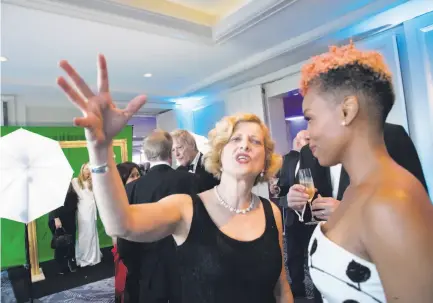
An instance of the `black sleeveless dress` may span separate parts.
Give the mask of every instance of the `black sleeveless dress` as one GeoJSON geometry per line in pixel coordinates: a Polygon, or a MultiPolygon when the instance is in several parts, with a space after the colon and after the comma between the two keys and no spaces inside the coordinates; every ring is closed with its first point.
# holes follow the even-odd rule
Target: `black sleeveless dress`
{"type": "Polygon", "coordinates": [[[229,237],[219,230],[209,215],[199,196],[193,196],[193,214],[191,226],[188,237],[184,243],[177,247],[177,253],[182,284],[182,303],[275,303],[274,290],[282,269],[282,258],[279,243],[279,236],[271,205],[268,200],[261,198],[266,220],[265,232],[257,239],[247,242],[239,241],[229,237]]]}

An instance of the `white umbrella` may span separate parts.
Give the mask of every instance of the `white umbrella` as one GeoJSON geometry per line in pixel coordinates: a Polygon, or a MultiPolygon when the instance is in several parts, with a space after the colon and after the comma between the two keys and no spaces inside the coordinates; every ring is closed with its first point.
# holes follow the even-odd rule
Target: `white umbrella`
{"type": "Polygon", "coordinates": [[[9,134],[0,138],[0,217],[28,224],[30,222],[63,205],[69,185],[73,175],[73,171],[58,142],[48,138],[23,129],[19,129],[9,134]]]}

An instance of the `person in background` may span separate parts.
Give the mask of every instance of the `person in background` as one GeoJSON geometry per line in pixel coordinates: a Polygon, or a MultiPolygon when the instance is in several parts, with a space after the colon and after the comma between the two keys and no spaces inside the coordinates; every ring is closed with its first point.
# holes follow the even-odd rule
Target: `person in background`
{"type": "Polygon", "coordinates": [[[199,191],[205,191],[210,189],[219,184],[219,180],[214,177],[211,173],[207,172],[204,166],[203,158],[203,154],[198,151],[197,145],[195,139],[188,131],[184,130],[176,130],[171,133],[173,140],[173,153],[180,166],[176,169],[180,170],[187,171],[193,174],[197,177],[197,182],[199,182],[199,191]]]}
{"type": "MultiPolygon", "coordinates": [[[[308,263],[313,281],[327,302],[433,302],[433,219],[433,206],[422,183],[407,169],[399,165],[393,158],[387,140],[385,121],[395,101],[391,74],[381,54],[374,51],[360,51],[352,44],[340,47],[331,47],[329,52],[315,57],[301,69],[301,92],[304,96],[303,111],[307,120],[310,139],[309,148],[321,167],[333,167],[341,163],[351,184],[344,190],[341,202],[337,207],[329,208],[327,200],[336,198],[318,197],[313,203],[314,215],[326,220],[318,224],[310,238],[308,263]],[[417,262],[409,262],[408,256],[417,262]]],[[[341,191],[334,187],[333,192],[341,191]]]]}
{"type": "MultiPolygon", "coordinates": [[[[305,269],[306,251],[311,233],[307,231],[312,228],[300,222],[296,213],[292,209],[288,207],[286,198],[279,200],[285,202],[279,205],[282,207],[283,219],[285,226],[285,234],[287,253],[287,266],[291,280],[291,287],[294,298],[306,298],[305,275],[305,269]]],[[[309,140],[308,131],[303,130],[298,133],[293,141],[292,150],[284,156],[282,168],[279,173],[279,180],[277,185],[269,188],[272,194],[278,193],[280,197],[285,197],[291,187],[298,182],[298,178],[297,173],[299,169],[299,160],[301,148],[308,144],[309,140]]]]}
{"type": "Polygon", "coordinates": [[[54,257],[59,266],[59,273],[63,274],[76,271],[75,249],[76,235],[76,216],[78,200],[78,196],[73,188],[72,183],[70,183],[63,206],[56,209],[49,213],[49,218],[48,225],[54,237],[56,232],[60,232],[64,234],[68,234],[72,235],[73,243],[66,247],[55,248],[54,257]]]}
{"type": "MultiPolygon", "coordinates": [[[[180,278],[177,267],[176,258],[176,245],[172,237],[167,237],[154,243],[138,243],[119,238],[118,243],[120,256],[128,268],[126,291],[127,302],[166,303],[173,303],[180,302],[180,278]]],[[[193,175],[185,171],[175,170],[171,167],[172,147],[173,142],[169,133],[159,130],[154,130],[143,142],[143,150],[150,166],[148,173],[135,182],[131,183],[126,187],[129,203],[134,205],[149,201],[156,201],[173,194],[198,194],[198,189],[196,179],[193,175]]]]}
{"type": "Polygon", "coordinates": [[[81,267],[92,266],[100,263],[102,256],[100,249],[98,232],[97,227],[97,209],[93,192],[92,178],[88,164],[89,163],[84,163],[81,167],[78,177],[73,179],[72,182],[73,187],[79,198],[77,217],[78,227],[78,239],[76,245],[76,257],[77,265],[81,267]]]}
{"type": "MultiPolygon", "coordinates": [[[[127,269],[120,257],[118,252],[117,245],[117,238],[112,238],[113,242],[113,246],[112,253],[114,258],[115,278],[115,303],[125,303],[125,298],[124,293],[127,273],[127,269]]],[[[132,162],[124,162],[117,165],[117,168],[121,177],[123,185],[125,186],[141,177],[140,169],[138,165],[132,162]]]]}
{"type": "Polygon", "coordinates": [[[281,197],[286,196],[290,188],[295,182],[295,177],[297,172],[299,168],[299,157],[301,148],[308,144],[309,140],[308,130],[300,130],[297,134],[293,141],[292,146],[292,150],[287,154],[283,158],[283,165],[281,169],[278,174],[279,180],[277,184],[270,187],[271,194],[277,194],[281,197]]]}
{"type": "Polygon", "coordinates": [[[133,181],[134,181],[142,176],[139,165],[135,163],[131,162],[124,162],[117,165],[117,168],[121,177],[123,184],[126,185],[133,181]]]}

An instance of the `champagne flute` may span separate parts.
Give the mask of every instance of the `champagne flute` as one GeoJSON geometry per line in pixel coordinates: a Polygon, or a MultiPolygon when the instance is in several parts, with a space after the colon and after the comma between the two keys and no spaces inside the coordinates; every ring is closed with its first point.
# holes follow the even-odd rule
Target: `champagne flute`
{"type": "Polygon", "coordinates": [[[312,218],[310,222],[307,222],[304,224],[309,225],[313,225],[319,223],[314,217],[312,209],[312,201],[315,194],[315,190],[314,183],[310,169],[306,168],[307,169],[300,169],[298,173],[299,177],[299,181],[301,185],[302,185],[306,188],[305,193],[309,195],[308,199],[308,203],[310,203],[310,209],[312,218]]]}

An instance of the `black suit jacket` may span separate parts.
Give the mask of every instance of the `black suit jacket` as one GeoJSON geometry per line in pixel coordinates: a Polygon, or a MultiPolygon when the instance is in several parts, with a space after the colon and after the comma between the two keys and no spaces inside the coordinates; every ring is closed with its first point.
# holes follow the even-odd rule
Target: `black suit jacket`
{"type": "Polygon", "coordinates": [[[277,176],[279,180],[277,184],[280,188],[280,192],[279,196],[286,196],[291,186],[296,183],[296,166],[299,160],[300,152],[292,150],[283,157],[283,164],[281,169],[277,176]]]}
{"type": "MultiPolygon", "coordinates": [[[[201,152],[199,158],[197,165],[195,173],[195,177],[199,185],[198,186],[199,192],[202,192],[208,190],[212,188],[220,183],[221,182],[210,173],[206,171],[204,166],[203,159],[203,155],[201,152]]],[[[176,170],[183,171],[188,171],[188,167],[184,166],[179,166],[176,170]]]]}
{"type": "MultiPolygon", "coordinates": [[[[180,296],[180,279],[177,272],[176,255],[176,249],[174,239],[170,236],[153,243],[138,243],[119,238],[117,242],[119,255],[128,269],[128,273],[126,290],[131,298],[131,302],[136,302],[138,294],[133,291],[140,291],[140,298],[139,302],[143,301],[143,297],[147,297],[150,303],[150,292],[152,297],[161,298],[169,298],[171,302],[175,302],[180,296]],[[138,290],[138,280],[140,285],[138,290]]],[[[197,184],[192,174],[186,172],[173,170],[169,165],[162,164],[150,168],[146,175],[131,183],[126,186],[127,193],[130,204],[152,203],[157,202],[161,199],[173,194],[188,194],[192,195],[198,192],[197,184]]]]}
{"type": "MultiPolygon", "coordinates": [[[[385,123],[384,130],[384,140],[388,152],[395,162],[413,174],[422,184],[427,189],[426,183],[418,155],[414,145],[412,141],[402,126],[388,123],[385,123]]],[[[329,167],[323,167],[318,163],[317,159],[313,156],[309,146],[305,146],[301,149],[300,162],[300,168],[310,168],[312,171],[314,183],[318,190],[317,194],[320,194],[325,197],[332,197],[332,187],[329,167]]],[[[337,199],[341,200],[346,189],[350,182],[347,172],[342,168],[337,199]]]]}
{"type": "Polygon", "coordinates": [[[414,175],[421,183],[428,192],[427,185],[419,158],[415,147],[411,139],[405,130],[401,125],[386,123],[384,130],[384,138],[388,153],[390,154],[394,161],[414,175]]]}

